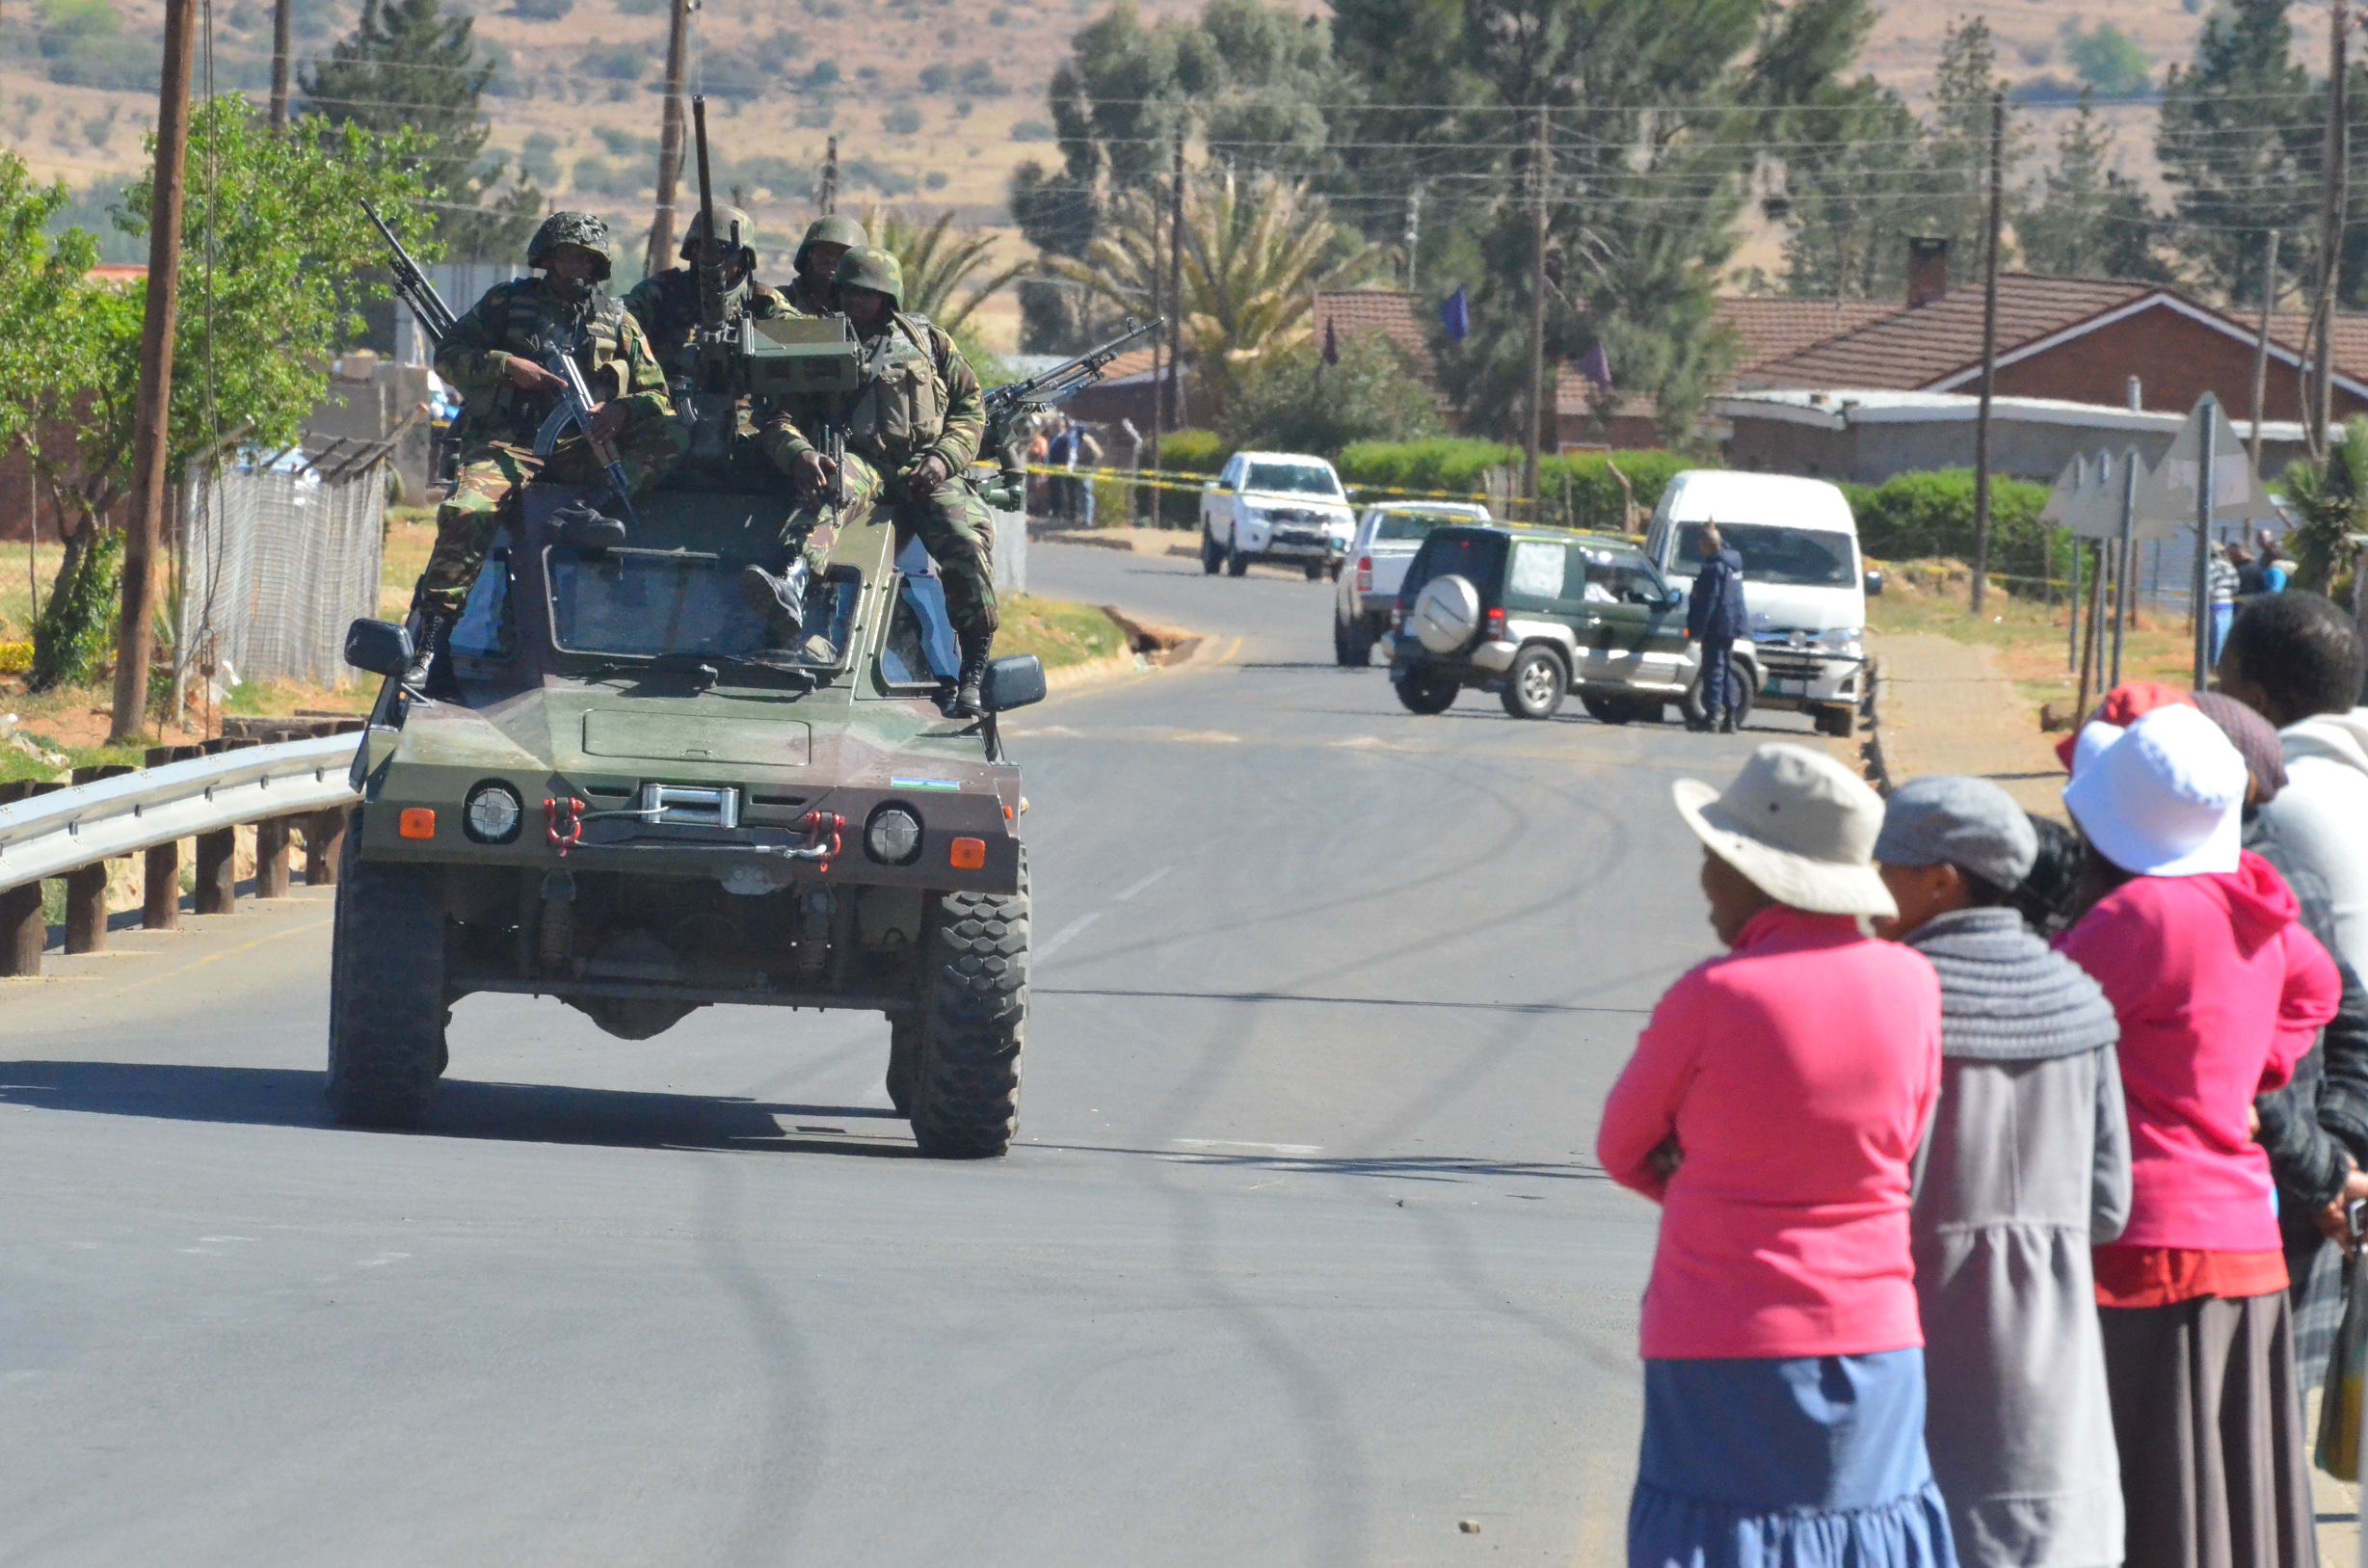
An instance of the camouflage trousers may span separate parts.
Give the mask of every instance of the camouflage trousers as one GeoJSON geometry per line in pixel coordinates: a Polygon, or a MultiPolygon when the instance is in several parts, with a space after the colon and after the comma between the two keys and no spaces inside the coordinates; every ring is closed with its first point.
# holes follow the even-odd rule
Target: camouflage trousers
{"type": "MultiPolygon", "coordinates": [[[[607,479],[587,441],[578,433],[558,440],[548,458],[538,457],[530,448],[498,441],[477,445],[462,455],[453,488],[438,510],[436,542],[413,600],[421,610],[455,617],[461,612],[499,526],[513,515],[525,486],[538,480],[605,490],[607,479]]],[[[673,466],[680,453],[672,424],[651,418],[630,422],[616,442],[632,492],[640,494],[673,466]]]]}
{"type": "Polygon", "coordinates": [[[917,535],[937,565],[945,591],[948,618],[963,643],[991,640],[999,621],[994,581],[992,518],[971,486],[957,477],[925,495],[914,493],[900,481],[891,480],[882,493],[899,530],[917,535]]]}

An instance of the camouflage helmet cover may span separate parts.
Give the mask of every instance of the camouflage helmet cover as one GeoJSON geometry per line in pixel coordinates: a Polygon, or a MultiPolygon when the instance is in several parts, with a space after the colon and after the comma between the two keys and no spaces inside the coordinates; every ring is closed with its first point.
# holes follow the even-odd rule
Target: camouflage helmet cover
{"type": "Polygon", "coordinates": [[[535,231],[527,250],[527,262],[530,267],[544,266],[550,253],[564,247],[572,246],[591,252],[600,258],[599,279],[605,280],[611,272],[610,233],[605,221],[597,215],[578,211],[562,210],[551,213],[535,231]]]}
{"type": "Polygon", "coordinates": [[[868,237],[863,226],[854,219],[843,216],[834,215],[816,219],[809,226],[793,258],[793,270],[803,273],[810,250],[819,244],[838,245],[851,249],[869,245],[868,237]]]}
{"type": "MultiPolygon", "coordinates": [[[[721,239],[729,240],[736,227],[742,250],[753,257],[756,243],[757,227],[749,214],[739,208],[731,206],[716,206],[714,214],[721,239]]],[[[705,214],[702,212],[693,215],[679,252],[682,258],[691,259],[705,231],[705,214]]]]}
{"type": "Polygon", "coordinates": [[[838,263],[834,279],[835,286],[840,289],[851,287],[869,289],[890,296],[898,308],[902,307],[903,283],[899,260],[887,251],[867,246],[859,246],[848,251],[838,263]]]}

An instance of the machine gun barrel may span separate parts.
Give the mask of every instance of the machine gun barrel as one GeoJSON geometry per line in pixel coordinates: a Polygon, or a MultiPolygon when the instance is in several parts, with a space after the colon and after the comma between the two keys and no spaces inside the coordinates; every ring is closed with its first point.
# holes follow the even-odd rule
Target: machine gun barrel
{"type": "Polygon", "coordinates": [[[700,235],[694,262],[702,329],[717,330],[726,326],[722,251],[715,226],[704,94],[692,99],[701,213],[699,224],[700,235]]]}
{"type": "Polygon", "coordinates": [[[622,459],[613,442],[596,429],[595,406],[581,369],[572,356],[555,347],[545,352],[545,366],[563,381],[555,408],[540,428],[533,447],[539,456],[548,456],[565,428],[572,424],[584,436],[613,491],[614,500],[628,524],[637,529],[640,522],[631,503],[628,480],[622,459]]]}
{"type": "Polygon", "coordinates": [[[452,330],[456,319],[433,285],[367,198],[359,200],[363,211],[382,236],[390,253],[395,293],[404,301],[433,343],[439,346],[452,330]]]}
{"type": "Polygon", "coordinates": [[[1023,415],[1056,406],[1103,379],[1110,362],[1134,343],[1157,332],[1164,318],[1156,317],[1142,324],[1130,317],[1125,331],[1110,340],[1024,380],[993,388],[985,394],[986,429],[984,446],[997,452],[998,461],[998,483],[1011,505],[1018,505],[1025,488],[1025,468],[1020,458],[1018,422],[1023,415]]]}

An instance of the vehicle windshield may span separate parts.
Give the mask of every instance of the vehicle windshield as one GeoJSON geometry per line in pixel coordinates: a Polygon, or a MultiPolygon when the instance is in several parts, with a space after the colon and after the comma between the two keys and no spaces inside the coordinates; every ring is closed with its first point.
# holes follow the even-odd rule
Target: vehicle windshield
{"type": "Polygon", "coordinates": [[[638,657],[701,653],[737,661],[807,668],[837,666],[843,654],[860,583],[836,577],[814,581],[808,594],[803,630],[785,642],[741,594],[737,569],[709,554],[626,549],[588,552],[555,545],[545,552],[554,641],[564,652],[638,657]]]}
{"type": "Polygon", "coordinates": [[[1312,465],[1273,463],[1252,463],[1247,465],[1242,486],[1244,491],[1313,495],[1338,499],[1343,494],[1337,479],[1329,468],[1312,465]]]}
{"type": "Polygon", "coordinates": [[[1445,514],[1388,511],[1379,514],[1373,537],[1374,543],[1421,541],[1436,528],[1474,521],[1472,518],[1445,514]]]}
{"type": "MultiPolygon", "coordinates": [[[[1857,580],[1852,538],[1845,533],[1770,524],[1721,522],[1717,524],[1725,545],[1741,554],[1746,587],[1752,582],[1779,585],[1851,587],[1857,580]]],[[[1690,575],[1701,563],[1703,523],[1690,522],[1680,525],[1674,571],[1690,575]]]]}

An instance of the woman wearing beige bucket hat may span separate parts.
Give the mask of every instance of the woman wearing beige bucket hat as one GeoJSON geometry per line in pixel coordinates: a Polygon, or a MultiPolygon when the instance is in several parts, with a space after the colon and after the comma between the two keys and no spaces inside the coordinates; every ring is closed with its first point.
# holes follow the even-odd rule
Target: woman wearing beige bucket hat
{"type": "Polygon", "coordinates": [[[1955,1547],[1925,1448],[1925,1378],[1908,1232],[1912,1159],[1939,1086],[1940,990],[1932,966],[1914,950],[1869,937],[1861,918],[1897,913],[1871,858],[1885,813],[1878,796],[1832,757],[1796,745],[1759,747],[1724,792],[1691,780],[1673,786],[1679,811],[1706,848],[1701,879],[1715,931],[1731,951],[1686,973],[1662,998],[1606,1104],[1597,1154],[1611,1177],[1662,1204],[1663,1215],[1641,1319],[1646,1415],[1627,1551],[1631,1568],[1760,1564],[1789,1568],[1955,1568],[1955,1547]]]}

